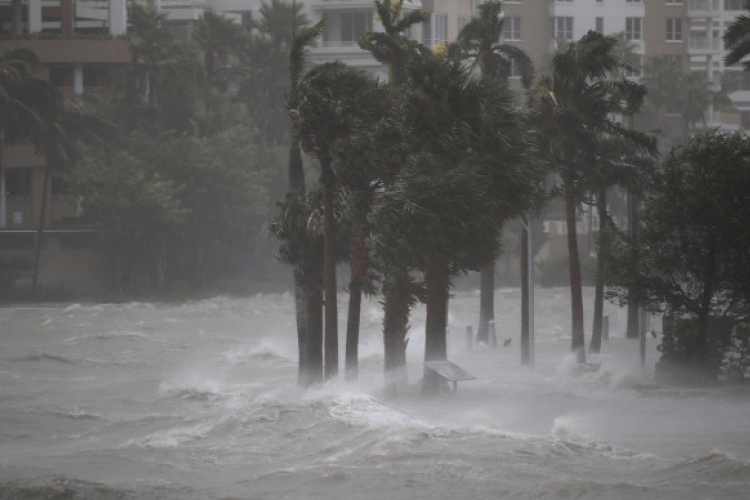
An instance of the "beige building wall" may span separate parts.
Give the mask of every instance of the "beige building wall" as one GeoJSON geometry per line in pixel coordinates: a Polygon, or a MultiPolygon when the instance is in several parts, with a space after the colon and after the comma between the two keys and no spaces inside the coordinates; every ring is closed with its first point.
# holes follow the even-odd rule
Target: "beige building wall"
{"type": "Polygon", "coordinates": [[[527,53],[534,62],[537,74],[545,72],[549,64],[549,58],[551,42],[550,25],[550,1],[507,1],[503,5],[506,18],[511,17],[516,17],[520,18],[521,41],[506,41],[505,43],[516,45],[527,53]]]}

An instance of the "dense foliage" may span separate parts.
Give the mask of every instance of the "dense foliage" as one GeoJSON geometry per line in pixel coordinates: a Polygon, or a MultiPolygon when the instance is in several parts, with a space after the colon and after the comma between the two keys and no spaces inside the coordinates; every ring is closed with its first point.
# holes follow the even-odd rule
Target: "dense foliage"
{"type": "Polygon", "coordinates": [[[656,310],[679,314],[689,313],[698,319],[696,334],[699,345],[691,350],[705,363],[710,363],[711,351],[708,347],[711,317],[716,315],[741,319],[747,317],[750,310],[750,200],[750,143],[745,136],[737,134],[711,133],[694,137],[683,146],[674,150],[664,159],[649,185],[644,198],[637,243],[621,235],[620,245],[612,245],[614,263],[609,271],[609,279],[616,293],[623,297],[623,287],[629,287],[639,302],[656,310]]]}

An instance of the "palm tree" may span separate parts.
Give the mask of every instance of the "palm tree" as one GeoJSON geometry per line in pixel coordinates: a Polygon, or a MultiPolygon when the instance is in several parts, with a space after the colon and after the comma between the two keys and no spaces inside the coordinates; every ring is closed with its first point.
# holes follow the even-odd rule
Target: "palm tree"
{"type": "Polygon", "coordinates": [[[74,99],[65,99],[56,88],[44,82],[35,89],[33,99],[35,112],[43,119],[44,127],[39,138],[40,147],[44,150],[45,164],[42,193],[43,193],[36,240],[32,284],[32,294],[37,292],[39,266],[45,225],[49,186],[53,175],[65,172],[81,157],[81,149],[87,145],[106,146],[118,135],[119,128],[106,118],[105,103],[95,96],[83,94],[74,99]]]}
{"type": "Polygon", "coordinates": [[[6,198],[4,165],[2,163],[2,150],[6,137],[6,131],[12,127],[36,136],[35,144],[41,145],[41,135],[45,127],[44,119],[35,112],[34,105],[37,101],[41,104],[49,102],[41,97],[49,96],[53,89],[48,83],[33,76],[38,64],[38,58],[33,52],[27,49],[14,49],[0,55],[0,185],[0,227],[6,227],[6,198]]]}
{"type": "MultiPolygon", "coordinates": [[[[750,59],[745,60],[750,53],[750,16],[746,15],[738,15],[735,19],[728,27],[724,33],[723,38],[727,52],[724,58],[725,64],[729,66],[737,63],[742,62],[746,71],[750,71],[750,59]]],[[[747,6],[750,10],[750,5],[747,6]]]]}
{"type": "Polygon", "coordinates": [[[227,90],[229,57],[243,42],[242,37],[243,33],[241,26],[235,23],[230,19],[209,10],[204,12],[199,19],[192,37],[199,45],[203,52],[203,66],[209,81],[213,82],[223,93],[227,90]]]}
{"type": "MultiPolygon", "coordinates": [[[[317,319],[321,317],[322,298],[319,287],[315,286],[315,282],[304,279],[313,275],[311,264],[317,260],[305,258],[304,246],[302,248],[294,275],[295,285],[295,307],[296,315],[299,359],[298,368],[298,385],[305,385],[310,378],[307,372],[308,359],[313,357],[315,367],[320,356],[322,368],[322,351],[316,348],[323,342],[315,342],[311,348],[308,344],[308,336],[322,337],[321,324],[317,319]],[[316,307],[319,308],[310,316],[307,312],[316,307]]],[[[307,49],[321,35],[324,24],[321,22],[310,28],[304,29],[295,35],[289,54],[289,91],[285,105],[291,111],[289,139],[288,168],[289,196],[296,197],[304,197],[306,188],[298,131],[298,117],[295,110],[297,103],[297,89],[304,72],[307,49]]]]}
{"type": "Polygon", "coordinates": [[[384,30],[383,32],[366,32],[358,42],[362,49],[371,52],[376,60],[386,65],[388,69],[389,81],[394,87],[402,85],[406,82],[406,68],[410,59],[423,50],[418,43],[403,35],[411,26],[426,21],[430,16],[422,10],[411,10],[407,12],[403,9],[403,0],[375,0],[376,11],[384,30]]]}
{"type": "Polygon", "coordinates": [[[621,137],[636,143],[641,139],[641,134],[628,129],[611,117],[631,114],[638,109],[645,93],[643,86],[624,78],[612,78],[629,64],[614,55],[617,39],[591,31],[577,42],[573,42],[553,56],[552,65],[553,72],[551,80],[544,79],[531,95],[532,116],[549,140],[549,157],[561,180],[565,205],[570,274],[572,331],[571,350],[576,353],[579,364],[585,362],[585,340],[583,328],[583,309],[581,276],[576,225],[576,209],[587,187],[583,151],[594,148],[601,133],[621,137]]]}
{"type": "Polygon", "coordinates": [[[479,67],[483,76],[502,79],[506,81],[512,74],[513,65],[517,67],[524,88],[529,88],[534,77],[534,68],[533,63],[527,54],[519,48],[511,44],[500,43],[503,30],[502,2],[498,0],[489,0],[478,6],[479,16],[474,18],[466,24],[459,34],[455,43],[449,48],[449,52],[453,57],[470,58],[474,61],[472,67],[479,67]]]}
{"type": "Polygon", "coordinates": [[[321,64],[309,72],[303,79],[298,87],[296,112],[299,118],[299,132],[304,151],[317,159],[321,167],[321,177],[323,186],[324,240],[324,251],[325,355],[324,375],[327,380],[338,375],[338,341],[336,275],[336,228],[334,198],[336,179],[332,164],[337,143],[352,134],[357,111],[356,106],[358,93],[369,88],[371,80],[364,72],[352,68],[340,62],[321,64]]]}
{"type": "MultiPolygon", "coordinates": [[[[374,58],[387,66],[392,99],[399,100],[402,88],[408,83],[407,67],[410,61],[430,54],[429,50],[403,35],[412,25],[426,21],[430,15],[420,10],[413,10],[406,12],[403,7],[403,0],[375,0],[376,11],[384,31],[365,33],[359,41],[360,48],[372,52],[374,58]]],[[[383,276],[384,310],[383,328],[384,350],[384,366],[386,382],[386,392],[393,394],[398,386],[406,384],[406,374],[405,367],[408,326],[410,309],[415,302],[414,292],[415,288],[404,262],[397,262],[382,268],[383,276]]],[[[389,165],[383,179],[387,184],[401,167],[397,160],[402,156],[396,155],[384,162],[389,165]]],[[[395,139],[400,142],[401,138],[395,139]]]]}
{"type": "Polygon", "coordinates": [[[132,58],[129,91],[129,105],[134,111],[136,103],[136,88],[138,80],[139,64],[142,59],[147,67],[147,82],[146,101],[149,106],[153,106],[155,101],[158,64],[168,55],[174,36],[163,26],[166,18],[166,13],[160,12],[154,4],[150,2],[146,4],[130,3],[128,7],[128,17],[133,27],[133,32],[129,35],[128,43],[132,58]]]}
{"type": "MultiPolygon", "coordinates": [[[[513,110],[511,93],[498,81],[473,79],[469,71],[458,62],[451,63],[435,58],[427,58],[410,64],[410,87],[401,104],[408,142],[413,146],[396,178],[378,197],[378,204],[373,208],[372,225],[376,230],[372,246],[378,258],[398,262],[405,259],[424,273],[427,312],[425,354],[425,361],[446,360],[446,337],[448,296],[451,280],[461,272],[477,268],[497,251],[498,219],[504,220],[517,214],[528,201],[531,188],[540,176],[527,156],[532,149],[524,134],[520,118],[513,110]]],[[[432,396],[438,389],[438,381],[433,372],[426,370],[422,393],[432,396]]]]}
{"type": "MultiPolygon", "coordinates": [[[[472,67],[479,67],[483,78],[495,78],[507,82],[514,64],[519,68],[523,87],[528,88],[534,78],[534,67],[532,61],[524,51],[513,45],[500,43],[503,29],[502,3],[498,0],[491,0],[478,6],[479,15],[466,24],[459,34],[456,43],[449,48],[449,54],[455,59],[473,59],[472,67]]],[[[480,317],[476,341],[488,343],[488,322],[494,318],[494,290],[495,264],[494,259],[483,266],[480,276],[480,317]]]]}

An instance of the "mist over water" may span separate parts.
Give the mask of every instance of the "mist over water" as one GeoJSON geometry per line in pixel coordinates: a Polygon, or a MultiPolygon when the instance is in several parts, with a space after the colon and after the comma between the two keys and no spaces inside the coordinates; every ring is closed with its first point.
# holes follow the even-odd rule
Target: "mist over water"
{"type": "MultiPolygon", "coordinates": [[[[409,388],[395,399],[383,400],[381,311],[376,299],[363,304],[359,383],[335,382],[307,392],[296,387],[296,338],[292,295],[286,294],[204,300],[175,305],[145,303],[0,307],[0,498],[250,498],[445,499],[468,498],[747,498],[750,491],[750,393],[743,388],[688,389],[659,386],[652,377],[657,341],[649,337],[646,372],[641,371],[638,340],[626,340],[618,330],[620,311],[607,304],[613,332],[599,355],[588,360],[602,365],[598,372],[579,374],[569,353],[569,297],[566,289],[538,289],[536,299],[536,367],[520,366],[520,291],[500,290],[496,295],[496,321],[499,340],[512,339],[509,347],[467,349],[464,331],[478,319],[478,292],[459,292],[450,302],[449,358],[478,378],[458,384],[458,392],[429,402],[419,396],[424,340],[424,309],[414,311],[408,352],[409,388]]],[[[342,317],[340,355],[343,370],[344,326],[342,317]]],[[[593,290],[587,289],[583,300],[591,307],[593,290]]],[[[587,310],[587,339],[592,314],[587,310]]]]}

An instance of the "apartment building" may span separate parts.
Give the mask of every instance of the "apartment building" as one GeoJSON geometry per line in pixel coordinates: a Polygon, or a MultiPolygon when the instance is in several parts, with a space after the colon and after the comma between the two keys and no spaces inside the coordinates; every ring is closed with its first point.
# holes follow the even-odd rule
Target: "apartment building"
{"type": "MultiPolygon", "coordinates": [[[[699,124],[699,128],[733,130],[750,128],[750,76],[739,67],[724,67],[724,50],[722,36],[726,29],[745,9],[746,0],[506,0],[504,4],[505,16],[505,42],[519,46],[531,56],[540,72],[548,72],[550,57],[561,40],[577,40],[591,29],[606,34],[622,34],[636,54],[636,65],[642,65],[647,58],[654,56],[671,56],[687,70],[705,72],[715,89],[723,88],[730,92],[736,111],[721,110],[710,107],[705,111],[705,124],[699,124]]],[[[675,141],[674,137],[683,134],[684,127],[678,110],[669,110],[664,133],[675,141]]],[[[632,77],[641,77],[641,69],[637,68],[632,77]]]]}

